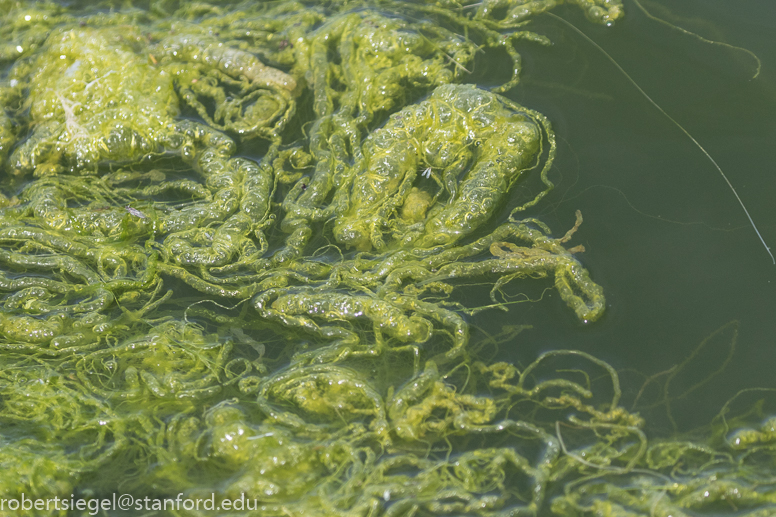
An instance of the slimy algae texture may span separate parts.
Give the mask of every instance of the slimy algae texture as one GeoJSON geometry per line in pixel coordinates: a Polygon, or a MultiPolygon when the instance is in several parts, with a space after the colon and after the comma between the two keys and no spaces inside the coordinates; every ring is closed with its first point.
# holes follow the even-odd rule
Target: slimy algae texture
{"type": "MultiPolygon", "coordinates": [[[[0,493],[4,498],[105,497],[116,491],[149,498],[246,497],[259,507],[243,514],[275,516],[586,515],[769,515],[776,510],[773,472],[776,437],[773,421],[728,437],[720,424],[706,441],[648,440],[641,417],[621,407],[618,373],[601,360],[579,351],[548,351],[525,368],[485,359],[487,343],[472,340],[467,315],[479,310],[460,301],[468,283],[490,292],[493,307],[507,308],[501,290],[509,283],[550,278],[572,317],[591,325],[604,313],[604,292],[575,257],[581,246],[566,248],[583,219],[558,238],[539,220],[519,217],[553,187],[548,175],[557,147],[548,118],[499,94],[465,83],[479,52],[504,52],[514,72],[498,93],[518,84],[521,53],[550,40],[530,30],[530,21],[563,1],[492,0],[470,5],[455,2],[191,3],[168,1],[63,7],[57,4],[1,1],[0,157],[3,161],[0,206],[0,493]],[[508,194],[521,201],[507,208],[508,194]]],[[[617,0],[572,0],[592,22],[610,24],[625,15],[617,0]]],[[[209,515],[215,512],[178,510],[158,515],[209,515]]]]}

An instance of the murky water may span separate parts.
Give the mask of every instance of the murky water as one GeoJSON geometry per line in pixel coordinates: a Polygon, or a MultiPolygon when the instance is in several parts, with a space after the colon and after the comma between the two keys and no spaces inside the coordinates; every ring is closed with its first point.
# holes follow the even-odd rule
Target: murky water
{"type": "MultiPolygon", "coordinates": [[[[707,422],[729,397],[745,387],[776,387],[772,373],[776,358],[776,269],[738,203],[711,161],[675,125],[657,110],[599,50],[560,21],[545,16],[539,23],[556,44],[550,48],[525,47],[526,64],[522,83],[511,97],[548,115],[559,135],[560,149],[553,176],[558,186],[536,214],[554,228],[569,227],[578,208],[586,219],[576,239],[587,247],[581,259],[605,290],[609,307],[604,319],[588,327],[560,315],[561,305],[555,296],[556,312],[541,304],[513,310],[503,321],[534,325],[514,345],[509,357],[526,360],[543,350],[566,347],[589,351],[622,369],[635,368],[649,376],[682,363],[711,333],[731,324],[703,347],[700,360],[682,374],[696,381],[718,369],[726,358],[737,324],[738,334],[734,356],[723,372],[690,396],[679,413],[682,428],[707,422]]],[[[682,125],[714,158],[736,188],[767,243],[776,248],[776,174],[776,50],[772,36],[776,30],[776,12],[769,1],[683,1],[643,4],[651,13],[706,38],[750,49],[763,62],[759,77],[753,78],[757,63],[748,53],[703,42],[651,20],[629,3],[626,18],[611,29],[589,25],[573,8],[556,11],[604,49],[656,103],[682,125]]]]}

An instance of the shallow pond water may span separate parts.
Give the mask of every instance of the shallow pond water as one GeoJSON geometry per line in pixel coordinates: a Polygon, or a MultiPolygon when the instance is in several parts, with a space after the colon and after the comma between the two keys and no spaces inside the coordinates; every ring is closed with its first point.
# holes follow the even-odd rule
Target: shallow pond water
{"type": "MultiPolygon", "coordinates": [[[[607,293],[607,315],[594,325],[583,326],[546,312],[540,303],[526,311],[538,322],[519,347],[535,351],[571,346],[589,351],[622,369],[635,368],[650,376],[681,363],[709,336],[729,323],[738,327],[735,355],[724,372],[692,396],[692,403],[680,411],[683,428],[704,424],[740,389],[755,387],[775,388],[773,376],[776,297],[776,269],[722,177],[701,150],[650,103],[597,48],[557,20],[543,20],[556,45],[527,54],[534,57],[513,97],[549,115],[562,142],[554,174],[559,186],[536,213],[554,227],[580,209],[586,219],[579,235],[586,247],[582,260],[607,293]]],[[[771,36],[776,25],[776,14],[768,2],[703,2],[679,1],[669,4],[642,3],[654,15],[710,39],[749,49],[763,62],[756,79],[757,62],[746,52],[705,43],[647,18],[643,12],[629,4],[626,18],[611,28],[591,27],[570,8],[563,14],[610,55],[648,95],[689,132],[719,164],[740,195],[768,245],[776,243],[773,163],[776,158],[776,55],[771,36]]],[[[705,350],[706,361],[697,364],[711,373],[723,363],[733,330],[718,335],[705,350]]],[[[512,317],[523,321],[518,309],[512,317]]]]}

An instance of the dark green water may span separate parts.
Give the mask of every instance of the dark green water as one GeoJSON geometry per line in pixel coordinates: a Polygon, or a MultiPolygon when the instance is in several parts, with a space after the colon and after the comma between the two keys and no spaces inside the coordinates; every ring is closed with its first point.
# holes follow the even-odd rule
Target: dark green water
{"type": "MultiPolygon", "coordinates": [[[[531,359],[538,352],[555,348],[576,348],[593,353],[621,369],[635,368],[646,374],[661,372],[684,361],[706,337],[730,322],[737,322],[739,331],[734,358],[723,372],[685,400],[677,421],[681,429],[707,422],[737,390],[753,387],[776,387],[772,373],[776,358],[776,269],[723,178],[700,149],[652,105],[598,49],[562,23],[545,15],[535,24],[555,42],[551,48],[524,48],[526,63],[522,82],[511,97],[548,115],[559,135],[559,155],[553,174],[558,187],[535,214],[557,231],[572,224],[574,211],[580,208],[586,220],[576,239],[588,249],[580,258],[607,293],[607,315],[593,325],[584,326],[560,314],[565,309],[553,293],[555,311],[543,303],[511,311],[504,322],[535,325],[530,332],[522,334],[508,354],[516,361],[531,359]]],[[[776,160],[776,55],[776,11],[770,1],[681,1],[643,4],[653,14],[704,37],[749,49],[763,61],[761,73],[755,80],[756,62],[746,53],[703,42],[647,18],[633,3],[626,3],[626,18],[610,29],[591,25],[573,8],[555,11],[606,50],[647,94],[690,133],[718,163],[737,190],[767,243],[776,247],[776,177],[773,165],[776,160]]],[[[696,363],[684,372],[696,382],[721,366],[733,338],[732,327],[710,340],[696,363]]]]}

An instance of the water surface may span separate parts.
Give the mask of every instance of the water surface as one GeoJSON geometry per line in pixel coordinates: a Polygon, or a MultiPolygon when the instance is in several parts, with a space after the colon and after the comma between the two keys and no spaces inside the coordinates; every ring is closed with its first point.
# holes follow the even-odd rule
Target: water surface
{"type": "MultiPolygon", "coordinates": [[[[710,341],[691,376],[696,381],[719,368],[731,344],[735,324],[739,331],[734,357],[723,373],[695,393],[679,416],[683,428],[708,422],[726,399],[745,387],[776,387],[772,373],[776,358],[776,268],[755,234],[737,200],[711,162],[673,123],[660,113],[598,49],[560,21],[544,15],[536,24],[555,42],[551,48],[525,47],[526,64],[521,85],[510,96],[548,115],[559,135],[559,156],[553,173],[558,187],[535,213],[557,231],[571,225],[576,208],[582,211],[585,221],[575,240],[587,248],[581,259],[605,290],[609,310],[603,319],[587,327],[559,314],[565,309],[553,293],[555,311],[542,304],[515,309],[503,320],[534,325],[531,331],[523,334],[508,355],[523,361],[540,351],[556,348],[576,348],[591,352],[623,370],[634,368],[646,374],[661,372],[682,362],[707,337],[730,322],[731,326],[710,341]]],[[[625,19],[610,28],[592,26],[572,7],[555,11],[603,48],[657,104],[682,125],[715,159],[739,193],[767,243],[776,247],[776,178],[772,164],[776,162],[776,50],[771,36],[776,32],[776,12],[769,1],[682,1],[642,3],[651,13],[706,38],[750,49],[763,63],[756,79],[756,61],[744,52],[709,44],[652,20],[628,1],[625,19]]]]}

